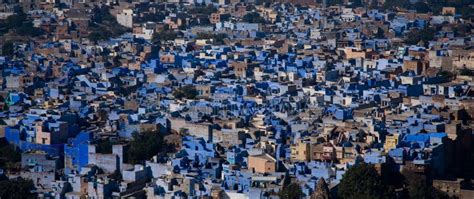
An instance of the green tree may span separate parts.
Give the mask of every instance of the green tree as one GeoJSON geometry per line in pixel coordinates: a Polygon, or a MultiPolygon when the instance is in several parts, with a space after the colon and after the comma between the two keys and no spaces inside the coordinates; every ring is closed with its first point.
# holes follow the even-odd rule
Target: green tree
{"type": "Polygon", "coordinates": [[[0,181],[0,198],[5,199],[23,199],[36,198],[35,194],[31,191],[35,189],[33,182],[30,180],[26,180],[22,178],[16,178],[18,179],[4,180],[0,181]]]}
{"type": "Polygon", "coordinates": [[[93,11],[95,14],[93,19],[95,23],[92,23],[90,27],[90,33],[88,37],[91,41],[95,42],[103,40],[107,40],[112,37],[117,37],[131,30],[130,29],[119,24],[114,16],[110,12],[110,8],[107,6],[102,6],[100,7],[95,7],[93,11]]]}
{"type": "Polygon", "coordinates": [[[463,68],[459,71],[460,75],[470,76],[474,76],[474,71],[470,70],[465,67],[463,68]]]}
{"type": "Polygon", "coordinates": [[[429,195],[429,188],[427,185],[426,180],[423,176],[419,176],[415,174],[405,175],[407,176],[411,176],[406,179],[407,189],[408,193],[410,198],[417,199],[426,199],[429,195]]]}
{"type": "Polygon", "coordinates": [[[188,13],[191,14],[198,14],[209,15],[213,13],[217,12],[217,9],[213,6],[210,4],[207,6],[197,6],[188,10],[188,13]]]}
{"type": "Polygon", "coordinates": [[[473,19],[474,17],[474,8],[470,6],[464,6],[457,8],[457,12],[459,13],[464,17],[462,18],[473,19]]]}
{"type": "Polygon", "coordinates": [[[8,16],[5,23],[5,27],[9,29],[14,28],[20,27],[27,19],[27,15],[24,13],[22,12],[20,13],[8,16]]]}
{"type": "Polygon", "coordinates": [[[14,46],[13,42],[7,41],[7,42],[3,44],[2,49],[2,55],[5,56],[9,57],[14,55],[14,46]]]}
{"type": "Polygon", "coordinates": [[[133,140],[129,144],[129,148],[126,153],[126,155],[128,162],[133,164],[142,163],[156,155],[164,153],[169,152],[169,150],[174,148],[169,146],[165,141],[164,143],[163,135],[158,132],[144,132],[140,133],[133,133],[133,140]]]}
{"type": "Polygon", "coordinates": [[[110,8],[107,6],[102,6],[98,7],[94,7],[93,12],[94,14],[95,12],[93,20],[98,23],[109,22],[116,22],[116,18],[110,13],[110,8]]]}
{"type": "Polygon", "coordinates": [[[270,6],[273,2],[273,0],[257,0],[256,3],[256,5],[263,5],[268,8],[269,6],[270,8],[270,6]]]}
{"type": "Polygon", "coordinates": [[[409,0],[389,0],[384,2],[383,7],[384,9],[397,10],[401,8],[410,8],[411,5],[409,0]]]}
{"type": "Polygon", "coordinates": [[[386,38],[385,37],[385,33],[384,35],[385,32],[382,28],[378,27],[377,33],[375,34],[375,38],[380,39],[386,38]]]}
{"type": "Polygon", "coordinates": [[[414,45],[419,43],[420,41],[427,42],[433,40],[436,31],[434,28],[428,27],[427,28],[421,29],[413,29],[406,35],[405,42],[406,43],[410,45],[414,45]]]}
{"type": "Polygon", "coordinates": [[[213,34],[210,33],[200,32],[198,33],[197,34],[196,39],[209,39],[213,38],[213,34]]]}
{"type": "Polygon", "coordinates": [[[363,1],[361,0],[351,0],[351,7],[355,8],[359,7],[363,7],[364,5],[363,1]]]}
{"type": "Polygon", "coordinates": [[[186,85],[184,86],[183,86],[174,90],[173,94],[175,98],[180,99],[184,98],[191,99],[195,99],[198,94],[197,90],[196,89],[193,85],[186,85]]]}
{"type": "Polygon", "coordinates": [[[32,22],[30,21],[25,21],[20,27],[16,28],[18,34],[24,36],[32,36],[34,37],[39,36],[43,34],[43,32],[41,29],[34,27],[32,22]]]}
{"type": "Polygon", "coordinates": [[[377,0],[369,0],[369,6],[367,6],[371,9],[377,9],[379,7],[378,2],[377,0]]]}
{"type": "Polygon", "coordinates": [[[21,153],[16,149],[14,145],[10,144],[5,140],[0,140],[0,167],[4,167],[8,169],[9,169],[13,168],[15,163],[17,163],[21,161],[21,153]]]}
{"type": "Polygon", "coordinates": [[[316,188],[316,189],[310,197],[310,199],[329,199],[330,197],[329,189],[327,184],[324,179],[325,178],[320,178],[318,181],[316,188]]]}
{"type": "Polygon", "coordinates": [[[281,199],[298,199],[303,198],[304,195],[299,184],[297,183],[292,183],[284,187],[283,188],[278,194],[281,199]]]}
{"type": "Polygon", "coordinates": [[[245,22],[252,23],[265,23],[265,19],[262,17],[261,17],[259,13],[255,12],[251,12],[247,13],[247,14],[243,16],[242,20],[245,22]]]}
{"type": "Polygon", "coordinates": [[[386,190],[381,178],[377,172],[374,166],[366,163],[361,163],[349,169],[344,175],[339,185],[338,192],[339,197],[346,199],[374,199],[385,198],[386,194],[384,193],[386,190]]]}
{"type": "Polygon", "coordinates": [[[152,37],[152,42],[155,43],[159,43],[161,41],[167,41],[176,39],[178,35],[177,33],[171,30],[163,30],[159,32],[155,32],[152,37]]]}
{"type": "Polygon", "coordinates": [[[413,7],[417,12],[422,13],[427,13],[431,11],[430,7],[429,6],[429,5],[424,2],[418,1],[420,2],[416,2],[413,6],[413,7]]]}
{"type": "Polygon", "coordinates": [[[118,143],[118,142],[107,139],[100,139],[96,141],[95,142],[96,148],[96,152],[98,153],[107,154],[111,154],[113,151],[113,145],[118,143]]]}
{"type": "Polygon", "coordinates": [[[407,189],[409,197],[409,198],[414,199],[441,199],[448,198],[447,195],[437,190],[429,184],[427,178],[426,180],[426,176],[418,174],[411,172],[402,172],[405,177],[405,182],[407,189]]]}
{"type": "Polygon", "coordinates": [[[436,75],[442,78],[443,80],[448,81],[449,81],[455,78],[456,75],[452,72],[444,70],[442,71],[441,71],[436,75]]]}
{"type": "Polygon", "coordinates": [[[469,35],[471,30],[474,29],[474,24],[466,23],[468,24],[456,24],[454,27],[454,32],[456,36],[463,37],[469,35]]]}
{"type": "Polygon", "coordinates": [[[343,4],[345,2],[342,0],[327,0],[327,4],[330,6],[339,5],[343,4]]]}
{"type": "Polygon", "coordinates": [[[17,34],[23,36],[33,36],[33,37],[42,35],[43,31],[41,29],[34,27],[32,21],[28,19],[26,14],[22,12],[10,16],[6,19],[4,24],[1,24],[5,27],[3,31],[7,31],[11,29],[16,31],[17,34]]]}
{"type": "Polygon", "coordinates": [[[222,44],[224,43],[224,39],[228,37],[228,35],[224,33],[213,34],[211,33],[197,33],[197,39],[213,39],[214,44],[222,44]]]}
{"type": "Polygon", "coordinates": [[[98,31],[94,31],[92,32],[88,35],[88,39],[94,42],[98,42],[99,41],[108,39],[110,35],[107,31],[101,31],[103,32],[98,31]]]}

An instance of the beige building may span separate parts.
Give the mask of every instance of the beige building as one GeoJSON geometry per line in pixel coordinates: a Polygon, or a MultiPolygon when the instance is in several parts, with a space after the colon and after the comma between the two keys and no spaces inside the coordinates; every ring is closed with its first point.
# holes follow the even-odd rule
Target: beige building
{"type": "Polygon", "coordinates": [[[232,66],[234,70],[235,76],[241,78],[245,78],[247,77],[246,72],[248,65],[247,63],[243,62],[234,62],[230,65],[232,66]]]}
{"type": "Polygon", "coordinates": [[[219,23],[221,19],[220,20],[220,16],[221,14],[219,13],[213,13],[211,14],[209,19],[210,23],[214,24],[219,23]]]}
{"type": "Polygon", "coordinates": [[[291,160],[294,161],[309,161],[310,159],[310,144],[306,142],[300,141],[296,144],[291,146],[291,160]]]}
{"type": "Polygon", "coordinates": [[[251,171],[259,173],[272,173],[276,171],[276,159],[271,156],[267,154],[261,154],[263,155],[249,156],[248,159],[248,167],[251,171]]]}
{"type": "Polygon", "coordinates": [[[399,141],[399,135],[397,134],[390,134],[392,135],[387,135],[386,138],[384,146],[384,150],[388,152],[390,150],[396,148],[397,145],[399,141]]]}
{"type": "Polygon", "coordinates": [[[418,75],[422,74],[426,67],[421,61],[417,60],[404,60],[403,65],[403,71],[413,71],[418,75]]]}
{"type": "Polygon", "coordinates": [[[355,48],[346,47],[345,49],[344,47],[344,52],[346,59],[352,59],[361,58],[365,58],[366,56],[366,52],[364,51],[353,49],[355,48]]]}
{"type": "Polygon", "coordinates": [[[470,50],[466,50],[462,49],[464,50],[453,50],[452,56],[453,58],[453,66],[458,69],[462,69],[465,68],[470,69],[474,69],[474,51],[470,50]]]}
{"type": "Polygon", "coordinates": [[[68,126],[66,122],[64,122],[50,123],[50,129],[44,128],[43,123],[42,121],[37,121],[34,127],[36,135],[35,142],[39,144],[45,144],[47,145],[59,143],[65,141],[67,137],[68,126]]]}
{"type": "Polygon", "coordinates": [[[213,90],[213,86],[209,85],[197,85],[196,88],[198,95],[199,98],[207,98],[211,97],[212,92],[213,90]]]}
{"type": "Polygon", "coordinates": [[[161,55],[160,58],[160,62],[166,64],[174,64],[175,60],[175,56],[171,54],[164,54],[166,55],[161,55]]]}
{"type": "Polygon", "coordinates": [[[442,10],[442,15],[454,15],[456,10],[455,7],[443,7],[442,10]]]}
{"type": "Polygon", "coordinates": [[[442,192],[446,193],[449,197],[450,198],[469,199],[474,198],[474,192],[473,190],[463,189],[463,183],[464,185],[463,179],[457,179],[455,180],[433,180],[433,187],[442,192]]]}

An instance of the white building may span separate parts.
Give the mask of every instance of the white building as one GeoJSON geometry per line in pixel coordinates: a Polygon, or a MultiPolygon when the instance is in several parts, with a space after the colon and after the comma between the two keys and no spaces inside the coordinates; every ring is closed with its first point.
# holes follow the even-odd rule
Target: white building
{"type": "Polygon", "coordinates": [[[142,38],[147,40],[151,40],[153,38],[153,34],[155,33],[156,24],[152,22],[148,22],[144,24],[143,25],[140,31],[137,32],[136,33],[134,29],[134,36],[138,38],[142,38]]]}
{"type": "Polygon", "coordinates": [[[131,9],[124,9],[121,13],[117,14],[116,18],[118,23],[126,27],[131,28],[133,27],[133,10],[131,9]]]}

